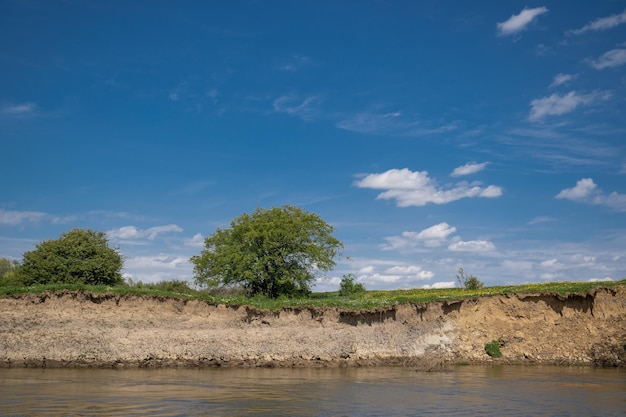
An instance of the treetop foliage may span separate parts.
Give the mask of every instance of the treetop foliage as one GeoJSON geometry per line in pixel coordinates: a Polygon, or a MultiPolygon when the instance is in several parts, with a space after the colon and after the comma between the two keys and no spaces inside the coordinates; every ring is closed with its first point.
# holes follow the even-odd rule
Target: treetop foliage
{"type": "Polygon", "coordinates": [[[35,250],[24,253],[22,263],[16,270],[16,277],[23,285],[63,283],[68,284],[111,285],[122,284],[123,280],[120,272],[123,265],[123,259],[116,249],[110,248],[108,244],[108,239],[105,233],[76,228],[61,235],[59,239],[43,241],[36,245],[35,250]]]}
{"type": "Polygon", "coordinates": [[[331,270],[335,265],[334,259],[343,247],[342,243],[333,236],[334,228],[317,215],[305,211],[297,207],[287,205],[282,207],[269,209],[258,208],[251,214],[243,214],[232,221],[229,229],[217,229],[215,233],[205,239],[205,249],[197,256],[190,258],[193,264],[196,284],[212,288],[225,287],[244,287],[251,295],[263,294],[273,298],[283,295],[295,295],[309,292],[317,274],[331,270]]]}

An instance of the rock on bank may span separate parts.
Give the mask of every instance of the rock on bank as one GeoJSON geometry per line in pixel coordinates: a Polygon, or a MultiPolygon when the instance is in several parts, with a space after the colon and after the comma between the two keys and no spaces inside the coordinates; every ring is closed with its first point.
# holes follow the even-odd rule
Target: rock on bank
{"type": "Polygon", "coordinates": [[[0,367],[24,366],[45,367],[264,366],[357,366],[386,364],[429,367],[448,362],[478,362],[580,364],[611,366],[624,366],[626,362],[626,287],[598,288],[584,295],[525,294],[501,295],[447,302],[406,303],[368,311],[348,311],[336,308],[285,308],[278,311],[265,311],[246,306],[215,305],[206,302],[142,296],[126,296],[70,291],[0,298],[0,367]],[[501,343],[502,359],[492,359],[483,349],[486,343],[498,339],[501,343]]]}

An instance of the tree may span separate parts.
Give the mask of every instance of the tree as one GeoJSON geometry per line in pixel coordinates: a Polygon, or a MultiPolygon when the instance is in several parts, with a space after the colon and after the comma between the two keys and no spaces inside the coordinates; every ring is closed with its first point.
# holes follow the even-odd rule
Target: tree
{"type": "Polygon", "coordinates": [[[6,258],[0,258],[0,286],[16,285],[15,271],[19,265],[19,261],[15,260],[10,260],[6,258]]]}
{"type": "Polygon", "coordinates": [[[342,243],[333,236],[334,228],[317,215],[305,211],[297,207],[287,205],[279,208],[266,209],[258,208],[250,215],[245,213],[234,219],[228,229],[217,229],[213,235],[205,239],[205,247],[199,255],[191,258],[194,268],[195,284],[211,288],[240,286],[247,290],[250,295],[263,294],[273,298],[283,295],[295,295],[309,293],[316,276],[320,272],[331,270],[335,265],[334,258],[343,247],[342,243]]]}
{"type": "Polygon", "coordinates": [[[476,290],[482,288],[484,284],[475,276],[470,274],[466,274],[463,268],[460,267],[456,276],[457,280],[462,287],[469,290],[476,290]]]}
{"type": "Polygon", "coordinates": [[[366,291],[366,289],[363,283],[357,282],[357,277],[353,274],[347,274],[342,277],[340,284],[339,296],[350,296],[362,293],[366,291]]]}
{"type": "Polygon", "coordinates": [[[16,271],[19,278],[24,285],[60,283],[98,285],[115,285],[124,283],[120,272],[123,265],[123,259],[117,250],[109,247],[106,233],[77,228],[61,235],[59,239],[40,242],[33,251],[24,253],[22,265],[16,271]]]}

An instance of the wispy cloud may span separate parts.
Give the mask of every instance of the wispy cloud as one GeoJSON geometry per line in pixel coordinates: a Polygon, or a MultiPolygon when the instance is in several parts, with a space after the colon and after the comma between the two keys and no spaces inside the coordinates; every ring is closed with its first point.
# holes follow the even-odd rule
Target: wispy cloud
{"type": "Polygon", "coordinates": [[[38,222],[50,216],[46,213],[33,211],[11,211],[0,209],[0,224],[9,225],[17,225],[28,222],[38,222]]]}
{"type": "Polygon", "coordinates": [[[290,72],[294,72],[299,70],[306,66],[310,65],[312,61],[308,57],[296,54],[291,57],[284,65],[279,66],[279,70],[284,71],[290,72]]]}
{"type": "Polygon", "coordinates": [[[615,49],[608,51],[598,58],[599,59],[589,61],[590,65],[596,69],[600,70],[602,69],[616,67],[626,64],[626,49],[615,49]]]}
{"type": "Polygon", "coordinates": [[[25,102],[27,103],[15,104],[5,104],[0,107],[0,115],[15,116],[23,116],[21,117],[32,115],[36,112],[37,104],[32,102],[25,102]]]}
{"type": "Polygon", "coordinates": [[[462,166],[455,168],[450,175],[453,177],[457,177],[461,176],[470,175],[484,170],[489,163],[487,162],[481,163],[471,162],[462,166]]]}
{"type": "Polygon", "coordinates": [[[599,18],[587,24],[580,29],[572,30],[566,33],[575,34],[581,34],[590,31],[606,30],[617,26],[621,24],[626,23],[626,9],[621,14],[615,14],[607,17],[599,18]]]}
{"type": "Polygon", "coordinates": [[[571,74],[560,73],[555,76],[553,82],[548,86],[551,88],[563,85],[564,84],[568,83],[573,80],[577,77],[577,75],[571,74]]]}
{"type": "Polygon", "coordinates": [[[535,19],[539,16],[550,11],[545,7],[539,7],[530,9],[525,8],[518,15],[513,15],[507,20],[503,22],[497,23],[498,36],[507,36],[516,34],[522,31],[535,19]]]}
{"type": "Polygon", "coordinates": [[[582,105],[591,105],[601,101],[608,100],[612,95],[608,92],[594,92],[586,94],[581,94],[575,91],[572,91],[564,95],[556,93],[549,96],[538,99],[532,100],[530,104],[531,108],[529,118],[532,121],[538,121],[543,119],[547,116],[560,115],[566,114],[574,111],[578,107],[582,105]]]}
{"type": "Polygon", "coordinates": [[[457,128],[456,124],[452,123],[446,124],[439,126],[427,126],[422,122],[414,118],[405,116],[401,111],[393,111],[389,112],[367,112],[357,113],[343,119],[336,123],[336,127],[346,130],[371,135],[386,135],[415,137],[439,134],[449,132],[457,128]]]}
{"type": "Polygon", "coordinates": [[[560,191],[555,198],[560,199],[565,199],[573,201],[596,205],[603,205],[622,212],[626,212],[626,194],[620,194],[616,192],[605,194],[602,190],[598,188],[592,178],[583,178],[577,182],[575,186],[571,188],[567,188],[560,191]]]}
{"type": "Polygon", "coordinates": [[[381,189],[386,190],[378,195],[376,199],[395,199],[399,207],[423,206],[429,203],[438,204],[446,204],[464,198],[480,197],[493,198],[502,196],[502,188],[492,185],[484,187],[478,182],[471,183],[461,182],[447,188],[441,187],[426,171],[414,172],[405,168],[403,169],[392,169],[382,173],[368,174],[362,179],[355,182],[356,186],[360,188],[381,189]]]}
{"type": "Polygon", "coordinates": [[[542,223],[555,221],[558,219],[548,216],[537,216],[528,222],[529,225],[539,224],[542,223]]]}
{"type": "Polygon", "coordinates": [[[134,226],[125,226],[108,231],[107,234],[111,239],[127,240],[125,241],[143,239],[154,240],[158,235],[166,233],[179,233],[183,231],[183,229],[177,225],[173,224],[168,224],[170,225],[158,226],[142,230],[134,226]]]}
{"type": "Polygon", "coordinates": [[[317,113],[315,105],[321,99],[317,96],[310,96],[304,97],[296,95],[285,95],[275,99],[273,102],[273,107],[274,111],[287,114],[298,117],[306,121],[313,119],[317,113]]]}

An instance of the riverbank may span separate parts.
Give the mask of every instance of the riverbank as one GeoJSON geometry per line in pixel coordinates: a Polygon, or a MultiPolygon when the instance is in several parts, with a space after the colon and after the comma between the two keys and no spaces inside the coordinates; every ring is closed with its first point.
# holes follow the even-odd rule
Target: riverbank
{"type": "Polygon", "coordinates": [[[626,286],[609,288],[597,288],[584,294],[512,294],[480,297],[455,301],[436,301],[425,303],[404,303],[377,309],[352,311],[331,307],[290,307],[272,311],[247,306],[215,305],[205,301],[81,291],[63,291],[0,297],[0,367],[166,367],[259,366],[293,367],[399,365],[420,367],[426,369],[450,363],[502,363],[626,366],[626,286]],[[493,358],[485,352],[485,343],[500,340],[502,358],[493,358]]]}

